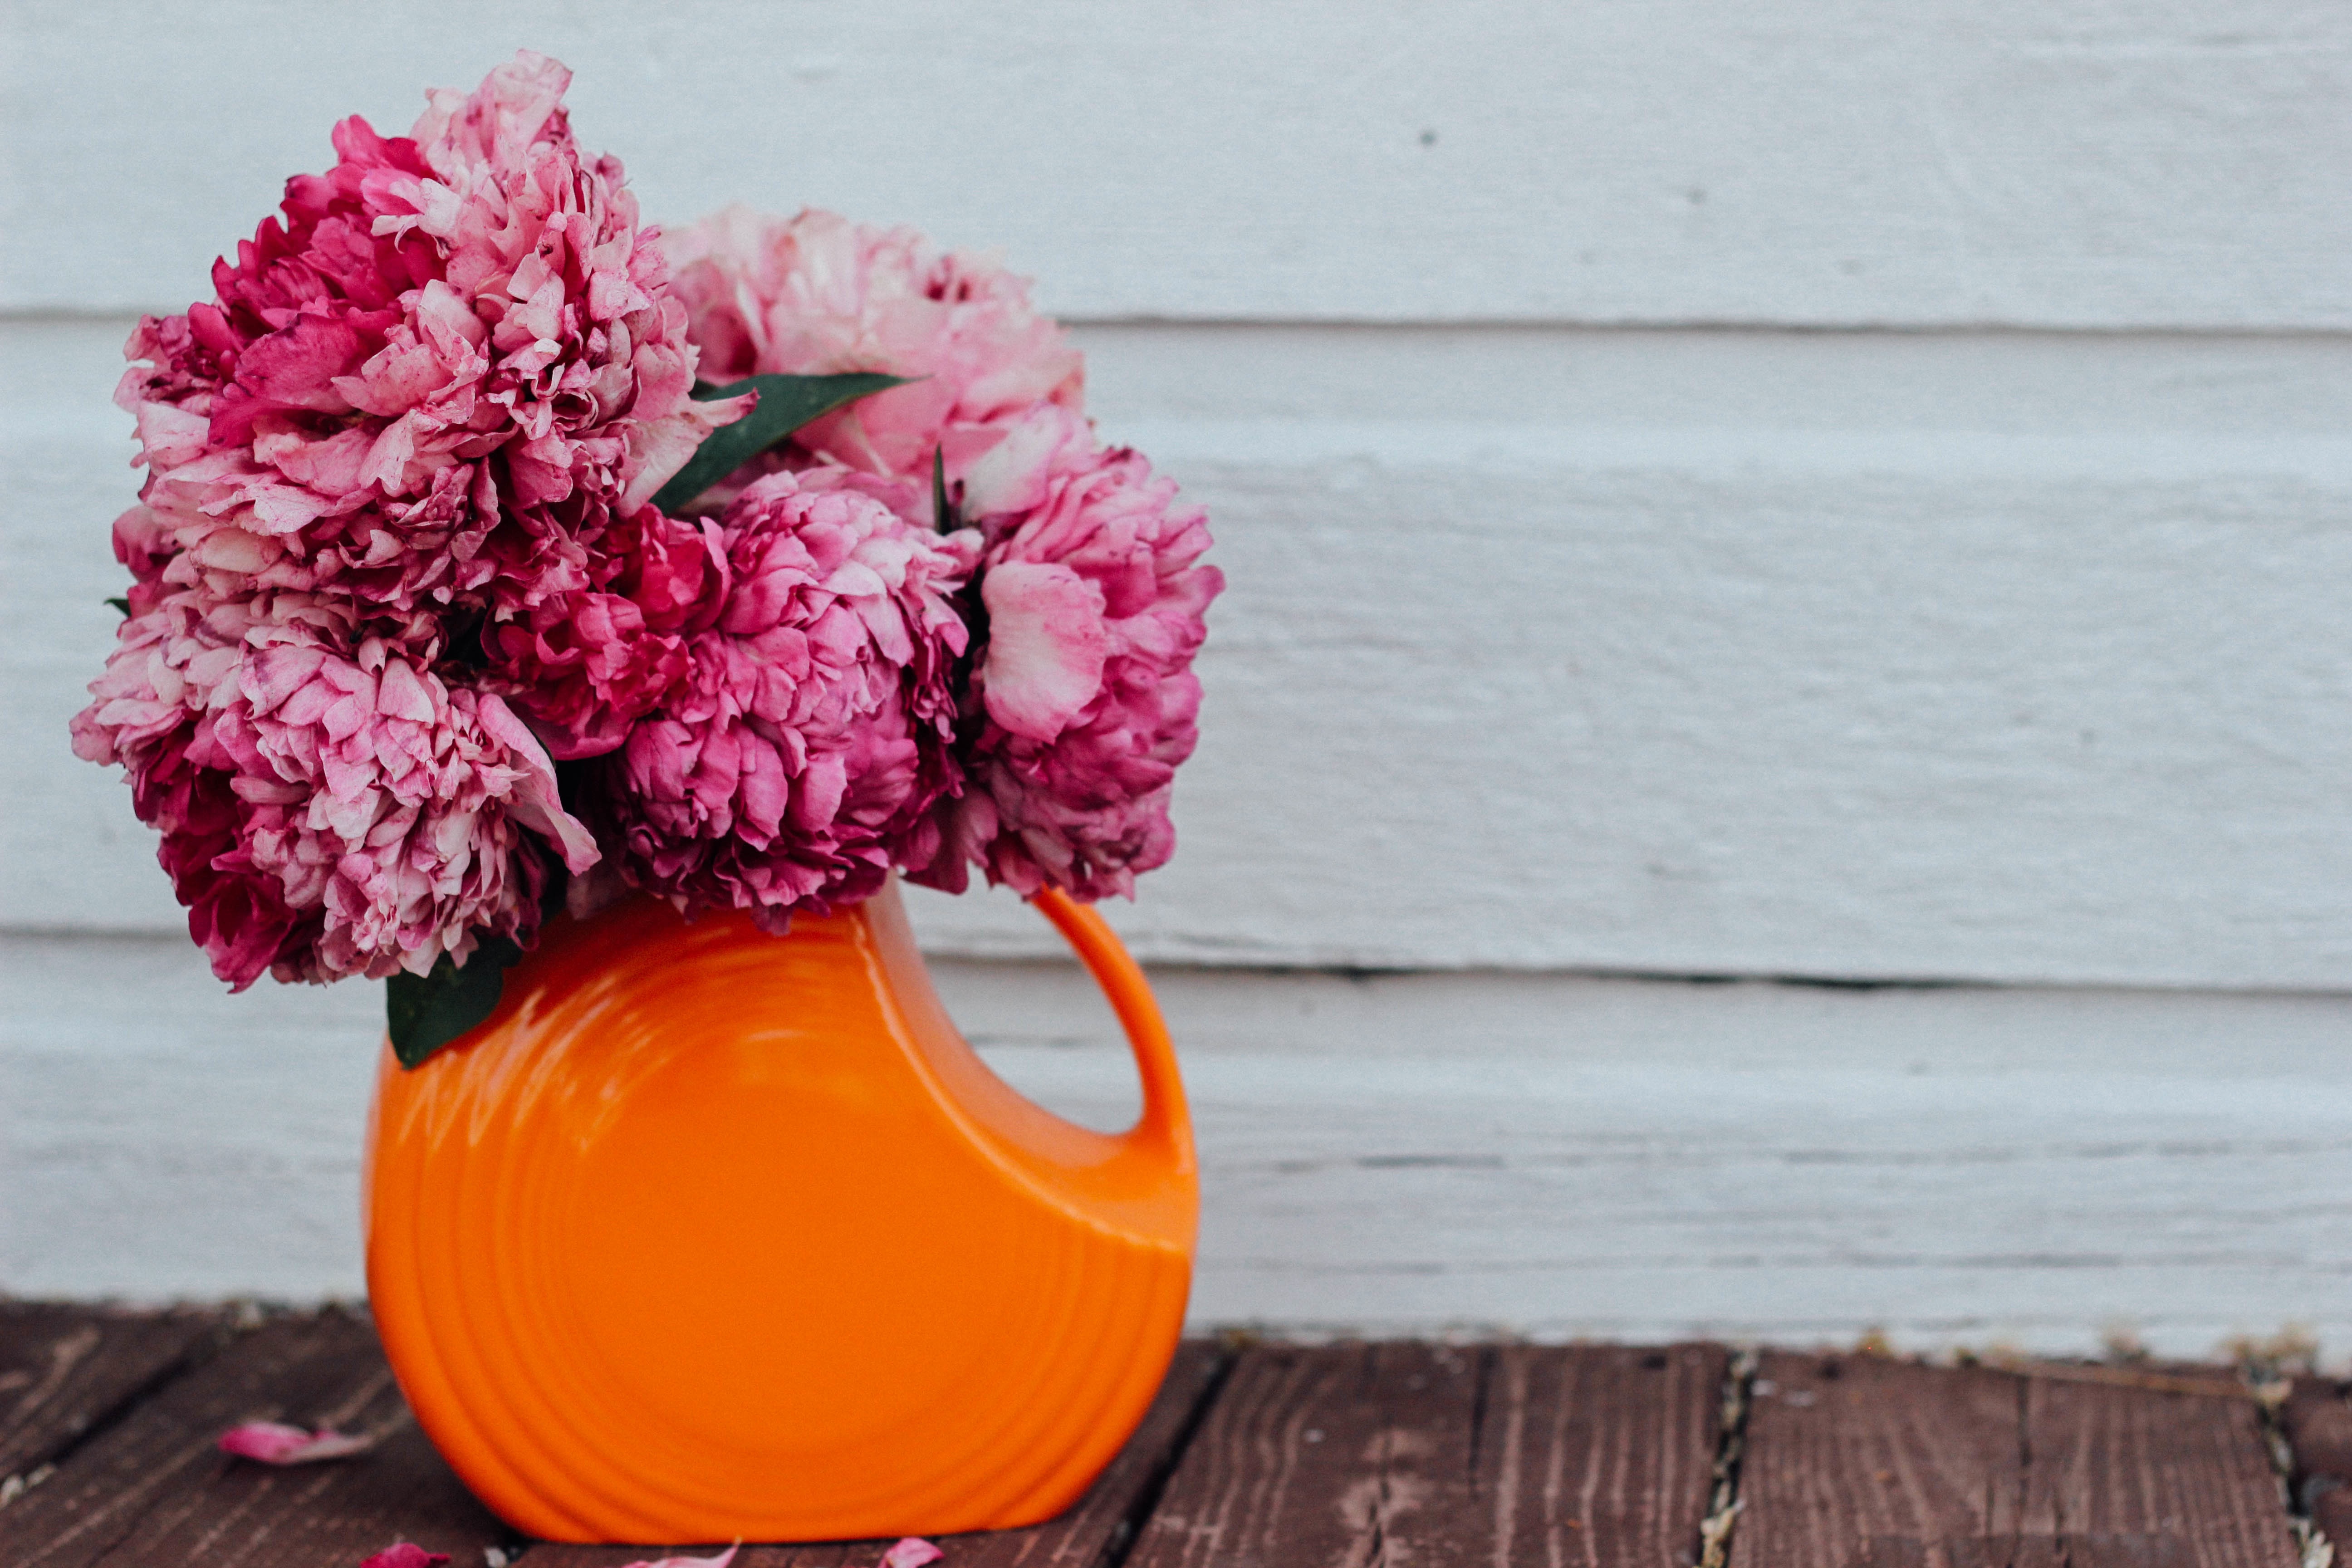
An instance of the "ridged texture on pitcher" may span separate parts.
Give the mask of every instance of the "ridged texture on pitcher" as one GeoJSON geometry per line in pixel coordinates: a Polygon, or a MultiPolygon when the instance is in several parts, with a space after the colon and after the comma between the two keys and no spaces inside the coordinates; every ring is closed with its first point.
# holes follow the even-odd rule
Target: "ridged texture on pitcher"
{"type": "Polygon", "coordinates": [[[541,1539],[645,1542],[856,1538],[1013,1527],[1051,1517],[1073,1501],[1129,1435],[1159,1385],[1181,1328],[1197,1215],[1197,1178],[1181,1096],[1148,991],[1090,910],[1047,907],[1109,988],[1145,1068],[1146,1115],[1128,1134],[1097,1134],[1039,1110],[996,1079],[959,1037],[931,990],[893,889],[862,905],[770,938],[738,913],[686,921],[647,899],[551,928],[485,1026],[413,1072],[384,1058],[370,1133],[369,1286],[387,1353],[419,1421],[464,1480],[509,1523],[541,1539]]]}

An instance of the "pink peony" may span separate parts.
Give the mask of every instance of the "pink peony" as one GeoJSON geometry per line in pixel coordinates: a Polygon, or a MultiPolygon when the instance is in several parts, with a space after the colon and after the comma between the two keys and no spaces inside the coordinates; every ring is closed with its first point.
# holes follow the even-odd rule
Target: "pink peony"
{"type": "Polygon", "coordinates": [[[72,729],[78,755],[127,767],[139,816],[163,831],[160,858],[218,975],[240,990],[266,972],[286,980],[427,972],[444,952],[462,963],[484,934],[527,941],[536,929],[546,872],[534,837],[576,871],[595,862],[593,841],[561,806],[551,763],[539,742],[498,697],[449,687],[433,670],[438,630],[424,616],[362,632],[347,609],[313,595],[286,594],[218,602],[184,591],[122,625],[116,651],[72,729]]]}
{"type": "Polygon", "coordinates": [[[595,805],[627,879],[659,892],[687,914],[730,906],[749,910],[764,929],[781,931],[796,908],[821,911],[877,891],[891,867],[890,844],[913,830],[953,781],[951,674],[967,636],[952,603],[979,544],[969,531],[942,539],[899,515],[914,506],[913,489],[835,469],[772,475],[749,487],[720,520],[728,575],[716,621],[688,637],[688,673],[659,709],[635,724],[624,746],[603,763],[595,805]]]}
{"type": "Polygon", "coordinates": [[[1175,505],[1175,487],[1130,449],[1099,447],[1081,417],[1055,405],[1038,405],[1024,418],[992,431],[951,430],[945,444],[964,515],[985,537],[980,588],[987,641],[973,672],[960,755],[968,779],[962,795],[940,803],[930,839],[913,835],[899,847],[913,880],[957,892],[967,885],[967,861],[1027,896],[1050,884],[1089,900],[1113,892],[1132,896],[1134,875],[1166,862],[1175,844],[1168,810],[1174,770],[1192,752],[1201,690],[1190,667],[1205,636],[1204,612],[1223,584],[1221,572],[1196,563],[1211,542],[1202,511],[1175,505]]]}
{"type": "Polygon", "coordinates": [[[167,581],[229,597],[264,587],[332,591],[391,611],[475,600],[509,607],[589,586],[589,552],[616,511],[633,510],[682,465],[708,430],[740,415],[741,405],[690,402],[696,363],[682,305],[666,295],[667,266],[613,159],[584,160],[560,102],[570,74],[555,62],[525,51],[470,95],[436,91],[410,137],[384,139],[356,117],[335,128],[336,167],[289,181],[281,212],[214,271],[216,299],[174,317],[145,319],[131,336],[119,401],[134,414],[149,477],[138,536],[167,581]]]}
{"type": "Polygon", "coordinates": [[[592,563],[592,587],[552,595],[526,609],[500,611],[481,635],[495,682],[560,759],[599,756],[619,747],[635,721],[659,705],[688,672],[687,637],[712,625],[726,596],[729,567],[718,523],[671,519],[647,505],[606,535],[592,563]]]}
{"type": "Polygon", "coordinates": [[[818,374],[869,371],[925,379],[868,397],[805,428],[794,440],[803,453],[864,470],[928,483],[934,451],[951,425],[986,425],[1015,418],[1041,400],[1077,408],[1083,395],[1083,361],[1057,324],[1031,307],[1026,284],[987,258],[940,250],[910,229],[880,229],[813,209],[785,220],[734,205],[664,239],[706,379],[724,384],[755,374],[818,374]]]}

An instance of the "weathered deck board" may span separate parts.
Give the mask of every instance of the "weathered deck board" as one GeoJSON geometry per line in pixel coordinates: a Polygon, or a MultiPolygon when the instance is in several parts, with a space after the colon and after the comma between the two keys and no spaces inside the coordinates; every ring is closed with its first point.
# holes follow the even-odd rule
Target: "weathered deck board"
{"type": "MultiPolygon", "coordinates": [[[[2187,1564],[2292,1564],[2295,1552],[2252,1402],[2034,1378],[2026,1379],[2025,1438],[2030,1456],[2021,1531],[2098,1542],[2184,1542],[2187,1564]]],[[[2140,1561],[2118,1547],[2113,1559],[2119,1563],[2140,1561]]]]}
{"type": "Polygon", "coordinates": [[[1741,1486],[1743,1507],[1732,1544],[1735,1568],[1771,1568],[1800,1563],[1836,1568],[1906,1561],[1898,1543],[1986,1539],[2011,1532],[2016,1516],[2021,1386],[2014,1377],[1988,1371],[1943,1372],[1888,1360],[1772,1353],[1764,1357],[1753,1386],[1741,1486]]]}
{"type": "Polygon", "coordinates": [[[1765,1357],[1755,1387],[1732,1562],[1738,1568],[1801,1563],[1847,1568],[2292,1568],[2295,1552],[2250,1401],[2217,1396],[2060,1380],[1985,1369],[1943,1370],[1876,1357],[1776,1353],[1765,1357]]]}
{"type": "Polygon", "coordinates": [[[1131,1440],[1074,1510],[1056,1520],[1033,1529],[967,1537],[954,1543],[954,1568],[1091,1568],[1129,1543],[1159,1498],[1188,1441],[1220,1388],[1233,1354],[1206,1341],[1183,1344],[1158,1398],[1131,1440]]]}
{"type": "MultiPolygon", "coordinates": [[[[1722,1348],[1363,1343],[1225,1350],[1199,1341],[1181,1347],[1167,1384],[1128,1446],[1075,1510],[1036,1529],[944,1538],[950,1568],[1678,1568],[1696,1561],[1727,1360],[1722,1348]]],[[[0,1454],[63,1454],[54,1474],[0,1507],[0,1568],[110,1568],[197,1562],[243,1568],[347,1568],[395,1540],[411,1540],[474,1568],[493,1546],[530,1568],[614,1568],[657,1553],[644,1547],[585,1548],[521,1542],[464,1492],[408,1416],[364,1318],[339,1310],[276,1318],[225,1343],[218,1316],[0,1302],[0,1454]],[[377,1436],[375,1450],[347,1463],[280,1471],[222,1458],[213,1444],[226,1426],[255,1417],[332,1425],[377,1436]]],[[[1937,1369],[1881,1357],[1773,1352],[1756,1378],[1732,1563],[1742,1568],[2294,1568],[2294,1542],[2252,1398],[2215,1369],[1937,1369]]],[[[2283,1409],[2299,1498],[2340,1546],[2352,1532],[2352,1406],[2343,1384],[2305,1378],[2283,1409]]],[[[739,1568],[874,1568],[882,1542],[747,1547],[739,1568]]]]}
{"type": "Polygon", "coordinates": [[[1695,1560],[1718,1440],[1717,1404],[1727,1370],[1727,1352],[1711,1344],[1662,1348],[1507,1346],[1496,1349],[1475,1457],[1475,1487],[1493,1503],[1492,1561],[1606,1568],[1618,1564],[1664,1565],[1695,1560]]]}
{"type": "Polygon", "coordinates": [[[224,1321],[221,1313],[208,1311],[130,1312],[68,1303],[0,1301],[0,1484],[37,1470],[123,1406],[210,1348],[224,1321]]]}
{"type": "Polygon", "coordinates": [[[2347,1400],[2346,1385],[2331,1379],[2298,1378],[2283,1412],[2284,1423],[2294,1461],[2294,1485],[2298,1501],[2336,1549],[2339,1563],[2352,1551],[2352,1400],[2347,1400]]]}
{"type": "Polygon", "coordinates": [[[1695,1553],[1715,1444],[1714,1414],[1725,1361],[1712,1346],[1654,1352],[1597,1348],[1462,1347],[1383,1343],[1316,1348],[1268,1346],[1244,1353],[1139,1537],[1128,1568],[1267,1568],[1279,1564],[1664,1564],[1695,1553]]]}
{"type": "Polygon", "coordinates": [[[5,1518],[6,1568],[112,1568],[199,1562],[210,1568],[312,1568],[352,1563],[400,1538],[479,1565],[485,1547],[509,1540],[506,1531],[459,1486],[410,1417],[365,1319],[331,1310],[267,1322],[192,1373],[162,1388],[9,1506],[5,1518]],[[220,1431],[251,1418],[326,1425],[377,1436],[378,1446],[360,1460],[283,1469],[228,1458],[214,1447],[220,1431]]]}
{"type": "MultiPolygon", "coordinates": [[[[1209,1341],[1181,1343],[1160,1391],[1135,1434],[1077,1504],[1053,1521],[1027,1529],[940,1538],[956,1568],[1094,1568],[1129,1538],[1143,1510],[1149,1509],[1205,1401],[1213,1395],[1229,1356],[1209,1341]]],[[[801,1546],[772,1546],[746,1550],[735,1559],[737,1568],[854,1568],[877,1563],[887,1542],[837,1542],[801,1546]]],[[[530,1548],[521,1560],[524,1568],[612,1568],[646,1557],[646,1549],[542,1544],[530,1548]]]]}

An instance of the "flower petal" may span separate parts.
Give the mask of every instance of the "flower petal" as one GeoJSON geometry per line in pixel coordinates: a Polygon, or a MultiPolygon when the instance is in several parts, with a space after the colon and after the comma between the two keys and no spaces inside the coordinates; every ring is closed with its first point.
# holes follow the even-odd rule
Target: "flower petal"
{"type": "Polygon", "coordinates": [[[563,810],[553,766],[539,741],[497,696],[483,696],[476,711],[484,730],[508,748],[521,773],[509,803],[515,821],[541,834],[556,847],[567,868],[573,872],[584,872],[596,863],[600,853],[588,828],[563,810]]]}
{"type": "Polygon", "coordinates": [[[413,1543],[404,1542],[396,1543],[364,1559],[359,1568],[436,1568],[450,1561],[449,1554],[427,1551],[413,1543]]]}
{"type": "Polygon", "coordinates": [[[920,1538],[908,1537],[900,1540],[887,1552],[881,1561],[880,1568],[921,1568],[943,1559],[945,1553],[934,1543],[920,1538]]]}
{"type": "Polygon", "coordinates": [[[220,1436],[215,1444],[223,1452],[270,1465],[289,1466],[347,1458],[372,1449],[375,1440],[371,1436],[344,1435],[323,1427],[315,1432],[275,1422],[253,1422],[232,1428],[220,1436]]]}
{"type": "Polygon", "coordinates": [[[1006,561],[992,567],[982,581],[982,598],[989,614],[989,645],[983,674],[983,693],[989,714],[1012,733],[1040,742],[1053,742],[1099,692],[1109,641],[1103,617],[1105,597],[1100,587],[1063,563],[1006,561]]]}
{"type": "Polygon", "coordinates": [[[676,1556],[625,1564],[623,1568],[728,1568],[740,1548],[740,1543],[719,1553],[707,1557],[676,1556]]]}

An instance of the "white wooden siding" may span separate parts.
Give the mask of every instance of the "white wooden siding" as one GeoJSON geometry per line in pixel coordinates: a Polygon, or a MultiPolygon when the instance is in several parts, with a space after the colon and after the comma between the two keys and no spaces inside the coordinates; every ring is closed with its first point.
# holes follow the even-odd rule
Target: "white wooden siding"
{"type": "Polygon", "coordinates": [[[1080,0],[689,5],[388,3],[361,8],[236,0],[181,7],[11,0],[11,178],[0,233],[0,303],[70,310],[184,304],[204,262],[273,202],[285,174],[324,163],[328,125],[352,111],[390,131],[412,121],[423,84],[465,84],[526,43],[576,68],[575,123],[588,145],[622,154],[653,217],[683,220],[732,198],[788,208],[808,201],[1008,250],[1061,311],[1099,318],[2309,327],[2352,326],[2345,268],[2352,234],[2352,16],[2332,0],[1827,0],[1761,5],[1735,0],[1220,0],[1108,7],[1080,0]]]}
{"type": "MultiPolygon", "coordinates": [[[[1204,1210],[1193,1322],[1383,1331],[1507,1328],[1546,1337],[1717,1334],[1808,1343],[1881,1326],[1906,1347],[2013,1345],[2080,1353],[2121,1327],[2166,1354],[2207,1355],[2227,1336],[2302,1325],[2340,1354],[2352,1335],[2352,1071],[2340,999],[1956,989],[1851,991],[1749,983],[1711,986],[1531,975],[1327,976],[1172,969],[1155,978],[1183,1052],[1202,1158],[1204,1210]]],[[[299,1299],[359,1291],[357,1147],[379,1018],[370,987],[213,992],[186,943],[159,939],[0,938],[0,1280],[21,1291],[161,1296],[250,1291],[299,1299]]],[[[1055,1108],[1108,1128],[1133,1112],[1132,1068],[1090,983],[1066,965],[943,963],[935,969],[950,1008],[998,1069],[1055,1108]]]]}
{"type": "MultiPolygon", "coordinates": [[[[2342,1043],[2352,1028],[2352,9],[2315,0],[1577,4],[876,4],[203,5],[0,0],[0,1290],[313,1294],[357,1289],[353,1149],[373,988],[217,994],[202,975],[118,780],[70,759],[62,729],[109,642],[107,524],[133,491],[126,420],[106,402],[132,314],[182,307],[347,111],[404,127],[425,84],[463,85],[522,43],[567,59],[583,141],[622,153],[651,217],[808,201],[1003,250],[1080,329],[1096,414],[1210,505],[1232,588],[1213,620],[1203,746],[1178,788],[1182,853],[1112,919],[1162,970],[1199,1100],[1208,1195],[1201,1320],[1423,1329],[1458,1320],[1551,1333],[1855,1332],[2083,1349],[2111,1318],[2179,1352],[2301,1319],[2344,1342],[2352,1176],[2342,1043]],[[1593,978],[1598,972],[1970,983],[1865,994],[1593,978]],[[1297,966],[1448,971],[1351,983],[1297,966]]],[[[1096,1016],[1029,910],[977,897],[918,903],[961,1013],[1020,1081],[1097,1113],[1125,1088],[1096,1016]]]]}
{"type": "MultiPolygon", "coordinates": [[[[2352,569],[2352,339],[1168,326],[1087,328],[1097,409],[1109,435],[1139,442],[1211,507],[1232,588],[1213,619],[1202,748],[1179,782],[1180,857],[1111,916],[1149,955],[1214,963],[1551,968],[2344,989],[2352,986],[2352,644],[2341,628],[2352,569]]],[[[0,326],[12,368],[0,387],[6,539],[0,711],[26,742],[0,756],[15,801],[0,845],[13,927],[167,930],[180,921],[117,777],[73,760],[62,730],[109,643],[118,572],[100,540],[131,485],[124,417],[104,401],[125,320],[0,326]]],[[[1010,900],[964,899],[940,912],[935,937],[948,951],[1023,956],[1053,952],[1051,933],[1010,900]]]]}

